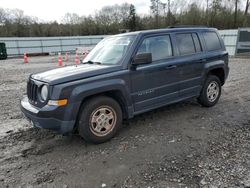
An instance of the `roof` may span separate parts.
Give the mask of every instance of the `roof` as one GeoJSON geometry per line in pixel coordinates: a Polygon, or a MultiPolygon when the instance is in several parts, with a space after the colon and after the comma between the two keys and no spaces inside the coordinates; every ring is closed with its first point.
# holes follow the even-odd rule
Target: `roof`
{"type": "Polygon", "coordinates": [[[131,32],[119,34],[117,35],[121,36],[134,35],[143,34],[147,34],[162,33],[169,32],[169,33],[173,32],[184,31],[184,32],[186,31],[203,30],[209,30],[213,31],[217,29],[216,28],[212,28],[200,26],[201,27],[197,26],[193,27],[194,26],[190,27],[189,26],[181,27],[183,26],[178,26],[176,27],[171,27],[160,29],[146,30],[131,32]]]}

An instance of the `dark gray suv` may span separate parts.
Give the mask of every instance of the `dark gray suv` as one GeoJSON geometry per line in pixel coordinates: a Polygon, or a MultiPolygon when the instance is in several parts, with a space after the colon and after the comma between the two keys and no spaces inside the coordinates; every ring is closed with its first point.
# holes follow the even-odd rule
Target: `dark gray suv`
{"type": "Polygon", "coordinates": [[[225,82],[229,72],[228,61],[228,55],[223,42],[216,29],[212,28],[200,28],[172,28],[156,30],[141,31],[117,35],[106,38],[97,45],[84,60],[82,64],[74,66],[70,66],[36,74],[31,75],[28,81],[27,88],[27,96],[21,102],[21,110],[32,123],[37,127],[54,130],[64,134],[76,131],[87,141],[95,143],[102,143],[112,138],[117,132],[121,126],[123,119],[128,119],[138,114],[158,108],[169,104],[178,102],[192,98],[197,98],[199,103],[203,106],[210,107],[217,103],[221,94],[221,88],[225,82]]]}

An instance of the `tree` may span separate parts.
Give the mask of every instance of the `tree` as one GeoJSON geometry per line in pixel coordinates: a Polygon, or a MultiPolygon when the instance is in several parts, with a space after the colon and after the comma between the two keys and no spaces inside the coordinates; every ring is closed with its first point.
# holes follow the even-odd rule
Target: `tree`
{"type": "Polygon", "coordinates": [[[159,27],[159,12],[160,0],[151,0],[151,6],[150,7],[151,11],[155,17],[156,21],[156,27],[159,27]]]}
{"type": "Polygon", "coordinates": [[[120,29],[124,29],[125,26],[126,28],[126,23],[130,13],[130,5],[127,3],[125,3],[121,5],[106,6],[101,9],[97,14],[96,12],[95,19],[96,21],[102,29],[103,33],[109,34],[118,33],[120,29]]]}
{"type": "Polygon", "coordinates": [[[206,0],[206,24],[209,25],[209,0],[206,0]]]}
{"type": "Polygon", "coordinates": [[[217,19],[219,11],[221,8],[221,0],[213,0],[212,3],[210,21],[209,25],[213,26],[214,28],[216,25],[217,19]]]}
{"type": "Polygon", "coordinates": [[[249,9],[250,4],[250,0],[246,0],[246,4],[244,14],[246,17],[249,9]]]}
{"type": "Polygon", "coordinates": [[[150,7],[151,13],[149,14],[140,15],[136,14],[136,9],[134,5],[126,3],[119,5],[106,6],[104,7],[93,15],[86,16],[81,16],[74,13],[67,13],[62,19],[61,23],[50,21],[52,22],[45,22],[33,17],[27,16],[22,10],[16,9],[6,9],[0,8],[0,37],[34,37],[57,36],[72,36],[87,35],[110,34],[117,34],[123,29],[138,30],[160,28],[164,28],[168,25],[205,25],[215,27],[219,29],[231,29],[239,27],[250,27],[250,16],[249,12],[250,0],[244,0],[244,6],[240,6],[240,4],[243,0],[205,0],[201,1],[197,0],[191,0],[187,1],[179,0],[151,0],[151,5],[150,7]]]}
{"type": "Polygon", "coordinates": [[[129,29],[132,31],[135,31],[136,29],[136,10],[134,5],[132,4],[131,3],[130,8],[128,20],[128,24],[127,24],[129,29]]]}
{"type": "Polygon", "coordinates": [[[184,13],[183,18],[183,24],[186,25],[203,25],[203,24],[205,20],[205,16],[203,12],[201,11],[196,3],[192,3],[189,7],[186,13],[184,13]]]}
{"type": "Polygon", "coordinates": [[[250,25],[250,17],[248,13],[249,8],[250,4],[250,0],[246,0],[246,3],[244,13],[244,19],[243,26],[247,26],[246,27],[250,25]]]}
{"type": "Polygon", "coordinates": [[[74,13],[66,13],[63,18],[62,21],[63,23],[68,24],[73,24],[71,25],[75,24],[79,24],[80,22],[80,16],[78,14],[74,13]]]}
{"type": "Polygon", "coordinates": [[[238,6],[239,0],[233,0],[235,1],[235,5],[234,18],[234,28],[238,27],[237,26],[237,18],[238,6]]]}

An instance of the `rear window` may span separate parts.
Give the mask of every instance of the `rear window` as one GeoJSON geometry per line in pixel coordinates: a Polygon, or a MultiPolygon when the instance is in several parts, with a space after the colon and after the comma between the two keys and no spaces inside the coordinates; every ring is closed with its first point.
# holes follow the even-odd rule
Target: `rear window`
{"type": "Polygon", "coordinates": [[[204,38],[207,48],[208,51],[212,51],[221,49],[221,46],[220,41],[217,34],[214,32],[204,32],[203,34],[204,38]]]}

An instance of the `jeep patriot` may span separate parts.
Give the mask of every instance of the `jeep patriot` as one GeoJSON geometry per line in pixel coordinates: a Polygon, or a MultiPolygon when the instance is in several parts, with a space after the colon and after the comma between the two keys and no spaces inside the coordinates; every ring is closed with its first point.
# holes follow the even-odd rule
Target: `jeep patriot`
{"type": "Polygon", "coordinates": [[[88,55],[80,65],[75,65],[30,75],[27,85],[27,95],[21,102],[21,110],[32,123],[36,127],[53,130],[65,134],[77,131],[86,141],[94,143],[102,143],[112,138],[121,127],[123,120],[131,118],[139,114],[170,104],[197,97],[197,101],[203,106],[212,107],[217,103],[221,94],[221,88],[224,84],[229,72],[228,61],[228,55],[222,39],[215,28],[197,27],[187,28],[183,27],[141,31],[122,34],[108,37],[102,40],[88,55]]]}

